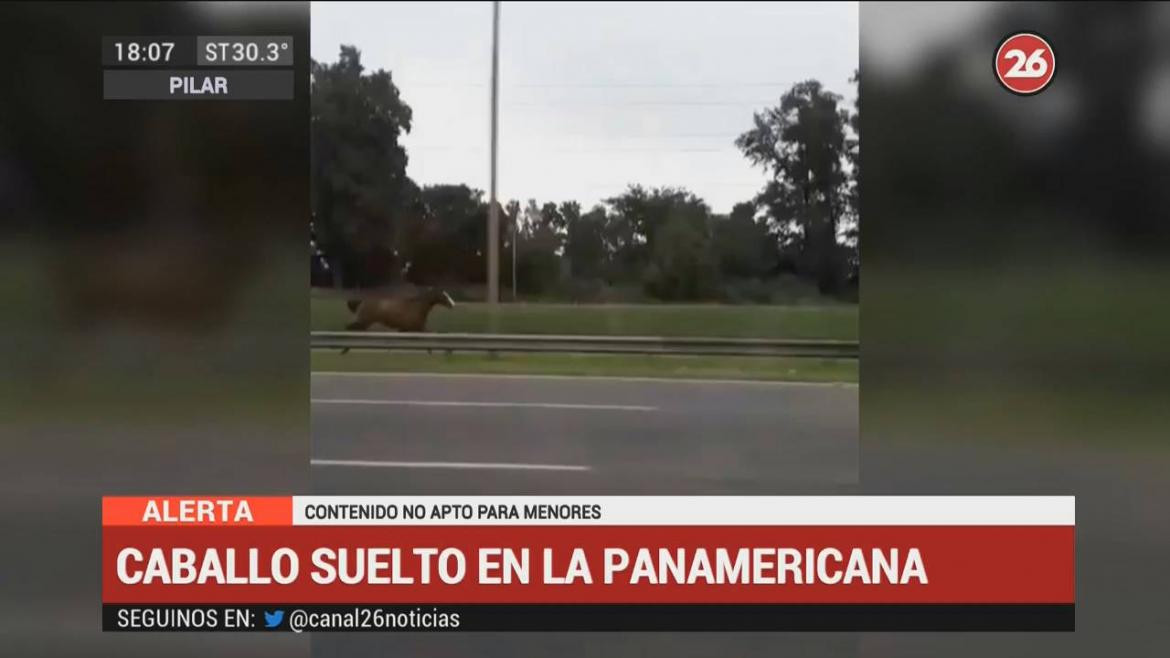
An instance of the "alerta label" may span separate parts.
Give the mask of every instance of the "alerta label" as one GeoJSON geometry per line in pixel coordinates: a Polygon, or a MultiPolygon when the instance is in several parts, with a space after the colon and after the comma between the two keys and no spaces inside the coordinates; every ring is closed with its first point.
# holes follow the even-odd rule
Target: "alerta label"
{"type": "Polygon", "coordinates": [[[167,499],[159,500],[152,499],[147,502],[142,518],[142,523],[210,523],[214,522],[249,523],[254,521],[249,503],[246,499],[222,499],[218,500],[200,499],[183,499],[176,501],[167,499]]]}

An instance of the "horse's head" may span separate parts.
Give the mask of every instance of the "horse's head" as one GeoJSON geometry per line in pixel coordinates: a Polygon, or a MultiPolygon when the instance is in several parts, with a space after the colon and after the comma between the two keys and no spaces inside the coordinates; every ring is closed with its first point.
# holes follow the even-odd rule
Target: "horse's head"
{"type": "Polygon", "coordinates": [[[431,305],[441,305],[447,308],[453,308],[455,303],[448,293],[439,289],[431,289],[426,296],[431,305]]]}

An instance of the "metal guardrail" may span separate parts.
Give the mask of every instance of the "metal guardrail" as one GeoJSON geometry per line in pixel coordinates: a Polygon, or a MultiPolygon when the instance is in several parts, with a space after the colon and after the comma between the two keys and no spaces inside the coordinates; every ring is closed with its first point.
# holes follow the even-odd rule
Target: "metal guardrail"
{"type": "Polygon", "coordinates": [[[859,345],[856,341],[682,337],[523,335],[448,333],[361,332],[311,332],[311,347],[319,349],[333,348],[426,351],[522,352],[607,354],[806,357],[857,359],[859,355],[859,345]]]}

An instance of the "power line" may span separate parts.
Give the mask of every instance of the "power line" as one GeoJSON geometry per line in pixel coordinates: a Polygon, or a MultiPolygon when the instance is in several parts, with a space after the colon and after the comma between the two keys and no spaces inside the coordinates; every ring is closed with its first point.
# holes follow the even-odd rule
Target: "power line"
{"type": "MultiPolygon", "coordinates": [[[[676,148],[570,148],[530,146],[526,148],[543,153],[645,153],[668,152],[675,153],[679,152],[694,153],[725,153],[735,150],[734,145],[722,148],[690,148],[686,147],[676,148]]],[[[456,151],[479,152],[485,151],[485,147],[454,145],[411,145],[407,150],[430,151],[456,151]]]]}
{"type": "MultiPolygon", "coordinates": [[[[763,183],[757,182],[714,182],[696,181],[685,186],[691,189],[697,189],[703,187],[721,187],[750,188],[757,189],[761,187],[763,183]]],[[[618,187],[623,189],[635,183],[631,181],[623,182],[584,182],[583,187],[587,189],[610,188],[618,187]]],[[[662,185],[642,183],[641,186],[645,188],[671,186],[667,184],[662,185]]]]}
{"type": "Polygon", "coordinates": [[[504,107],[520,108],[533,107],[632,107],[645,106],[650,107],[683,106],[737,107],[746,106],[767,106],[774,103],[774,100],[732,101],[683,101],[679,100],[659,101],[624,101],[602,102],[584,102],[557,99],[548,101],[528,101],[508,103],[504,107]]]}
{"type": "Polygon", "coordinates": [[[633,83],[604,82],[600,83],[528,83],[508,85],[517,88],[724,88],[747,87],[759,88],[764,87],[786,87],[791,86],[792,82],[709,82],[687,83],[633,83]]]}
{"type": "MultiPolygon", "coordinates": [[[[665,133],[636,135],[634,134],[588,133],[559,132],[551,135],[525,134],[524,139],[511,139],[510,144],[535,142],[541,144],[549,144],[551,139],[564,138],[614,141],[625,140],[687,139],[720,139],[733,140],[741,135],[742,131],[724,133],[665,133]]],[[[422,146],[427,144],[411,144],[411,146],[422,146]]],[[[440,146],[446,146],[443,144],[433,144],[440,146]]]]}
{"type": "MultiPolygon", "coordinates": [[[[672,88],[783,88],[791,86],[793,82],[707,82],[685,83],[631,83],[611,82],[553,83],[526,83],[500,84],[502,89],[587,88],[609,89],[616,88],[672,88]]],[[[484,88],[486,84],[479,82],[437,82],[415,83],[397,81],[398,86],[414,88],[484,88]]]]}

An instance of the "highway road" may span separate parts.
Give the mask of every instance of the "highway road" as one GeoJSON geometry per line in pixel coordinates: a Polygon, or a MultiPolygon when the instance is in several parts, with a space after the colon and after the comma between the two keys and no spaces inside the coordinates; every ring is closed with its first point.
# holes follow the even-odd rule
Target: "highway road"
{"type": "Polygon", "coordinates": [[[314,373],[312,380],[312,476],[316,493],[357,494],[756,494],[845,492],[858,481],[858,388],[854,385],[525,376],[327,373],[314,373]]]}

